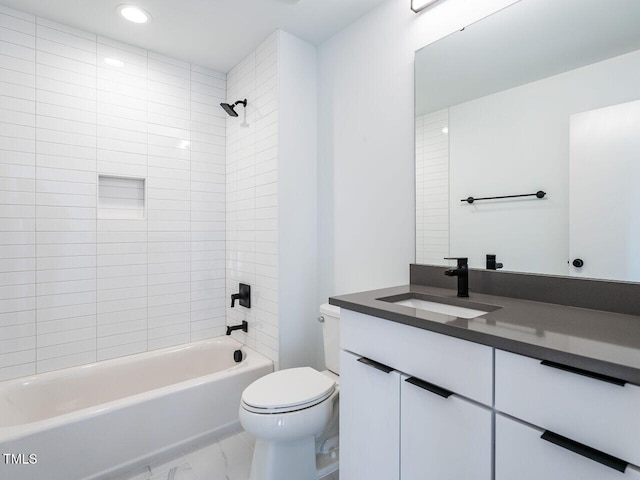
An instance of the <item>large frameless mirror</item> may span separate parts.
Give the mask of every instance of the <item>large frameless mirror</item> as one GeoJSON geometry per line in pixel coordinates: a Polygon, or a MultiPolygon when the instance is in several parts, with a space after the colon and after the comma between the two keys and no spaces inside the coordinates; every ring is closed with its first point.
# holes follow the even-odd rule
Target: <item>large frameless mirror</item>
{"type": "Polygon", "coordinates": [[[496,262],[504,264],[504,270],[610,279],[640,281],[640,57],[640,3],[636,0],[523,0],[416,52],[415,62],[416,164],[416,263],[447,265],[444,256],[468,256],[472,268],[487,268],[486,255],[496,255],[496,262]]]}

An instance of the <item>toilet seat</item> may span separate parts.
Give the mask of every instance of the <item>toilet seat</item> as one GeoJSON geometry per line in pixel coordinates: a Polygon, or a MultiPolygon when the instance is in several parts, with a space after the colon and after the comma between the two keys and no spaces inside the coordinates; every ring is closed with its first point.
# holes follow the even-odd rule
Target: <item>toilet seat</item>
{"type": "Polygon", "coordinates": [[[332,395],[336,387],[335,380],[309,367],[301,367],[282,370],[269,374],[253,382],[242,394],[242,407],[246,410],[254,413],[273,414],[291,412],[312,407],[322,402],[332,395]]]}

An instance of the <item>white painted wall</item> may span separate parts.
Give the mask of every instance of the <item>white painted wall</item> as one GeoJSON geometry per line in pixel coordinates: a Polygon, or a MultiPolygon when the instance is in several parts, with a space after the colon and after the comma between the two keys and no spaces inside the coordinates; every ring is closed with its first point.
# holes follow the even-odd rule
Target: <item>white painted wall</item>
{"type": "Polygon", "coordinates": [[[318,156],[320,303],[331,295],[407,283],[409,279],[409,263],[415,261],[414,85],[413,59],[415,50],[514,2],[510,0],[447,0],[417,15],[410,10],[409,1],[389,0],[319,46],[319,141],[318,156]]]}
{"type": "Polygon", "coordinates": [[[225,97],[225,75],[0,6],[0,249],[0,380],[78,365],[219,335],[224,329],[224,123],[218,103],[225,97]],[[97,180],[99,174],[146,178],[146,218],[102,219],[96,211],[97,180]],[[105,57],[121,61],[119,67],[105,63],[105,57]]]}
{"type": "MultiPolygon", "coordinates": [[[[458,105],[450,108],[450,231],[452,256],[469,256],[471,267],[484,268],[486,253],[496,254],[506,270],[565,275],[569,273],[569,177],[570,115],[577,113],[626,102],[640,98],[640,50],[458,105]],[[471,205],[459,201],[464,198],[532,193],[543,189],[548,195],[543,200],[531,199],[479,202],[471,205]],[[611,78],[616,79],[614,88],[611,84],[611,78]]],[[[589,217],[595,225],[605,222],[592,212],[589,217]]]]}
{"type": "Polygon", "coordinates": [[[318,360],[321,332],[320,324],[316,320],[319,315],[319,306],[317,302],[317,104],[317,51],[315,47],[283,31],[278,31],[279,59],[278,63],[279,93],[279,115],[278,134],[279,156],[278,178],[279,210],[279,261],[280,277],[279,300],[280,364],[282,368],[322,364],[318,360]]]}

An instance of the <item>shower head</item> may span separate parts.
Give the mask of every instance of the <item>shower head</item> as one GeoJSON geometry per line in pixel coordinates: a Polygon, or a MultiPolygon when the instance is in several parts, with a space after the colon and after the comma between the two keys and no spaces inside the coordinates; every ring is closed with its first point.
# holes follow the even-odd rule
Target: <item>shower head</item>
{"type": "Polygon", "coordinates": [[[244,107],[246,108],[247,104],[247,100],[245,98],[244,100],[240,100],[236,101],[233,105],[226,103],[222,103],[220,104],[227,114],[233,117],[238,117],[238,113],[236,112],[234,107],[240,104],[244,107]]]}

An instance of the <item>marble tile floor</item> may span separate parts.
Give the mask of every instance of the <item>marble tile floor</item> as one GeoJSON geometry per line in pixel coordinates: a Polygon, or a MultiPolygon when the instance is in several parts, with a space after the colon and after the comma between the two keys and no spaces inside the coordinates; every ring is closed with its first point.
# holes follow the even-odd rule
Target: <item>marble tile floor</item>
{"type": "MultiPolygon", "coordinates": [[[[248,433],[242,431],[189,451],[180,451],[168,456],[169,460],[159,462],[117,477],[113,480],[248,480],[249,476],[254,444],[254,438],[248,433]]],[[[334,472],[320,480],[339,480],[338,472],[334,472]]]]}

